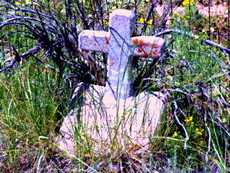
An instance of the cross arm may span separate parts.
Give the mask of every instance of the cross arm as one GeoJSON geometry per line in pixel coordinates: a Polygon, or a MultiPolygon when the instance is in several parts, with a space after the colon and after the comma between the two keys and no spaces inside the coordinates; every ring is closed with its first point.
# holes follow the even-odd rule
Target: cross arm
{"type": "Polygon", "coordinates": [[[149,36],[139,36],[135,37],[132,37],[131,40],[131,45],[135,47],[134,51],[134,55],[147,57],[150,56],[154,58],[154,57],[158,57],[160,56],[162,51],[161,51],[164,45],[164,39],[160,38],[161,37],[149,36]]]}
{"type": "Polygon", "coordinates": [[[83,50],[96,51],[106,53],[108,53],[109,39],[109,33],[104,31],[100,31],[84,30],[79,35],[79,48],[83,50]]]}
{"type": "MultiPolygon", "coordinates": [[[[79,34],[79,46],[81,50],[97,51],[99,52],[108,53],[110,36],[109,32],[101,31],[84,30],[84,31],[79,34]]],[[[136,37],[132,37],[131,40],[131,45],[135,47],[133,54],[139,56],[149,57],[148,56],[154,57],[158,57],[161,55],[161,51],[164,45],[164,39],[160,38],[161,37],[149,36],[138,36],[136,37]]]]}

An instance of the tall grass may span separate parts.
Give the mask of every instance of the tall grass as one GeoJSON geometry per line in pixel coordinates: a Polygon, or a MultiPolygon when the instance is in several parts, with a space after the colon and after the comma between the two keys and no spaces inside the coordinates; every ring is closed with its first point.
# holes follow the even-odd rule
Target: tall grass
{"type": "MultiPolygon", "coordinates": [[[[80,124],[76,124],[75,135],[75,142],[78,149],[73,164],[79,172],[89,168],[96,173],[95,169],[107,172],[112,167],[119,169],[124,166],[126,170],[138,170],[150,172],[156,169],[166,172],[209,172],[215,170],[226,172],[229,166],[229,126],[230,122],[229,115],[229,57],[217,50],[202,46],[200,41],[208,36],[204,34],[199,34],[200,39],[196,39],[174,34],[170,37],[165,37],[167,44],[166,56],[156,63],[154,67],[148,66],[153,62],[151,58],[145,61],[139,61],[137,66],[136,73],[143,70],[150,74],[143,88],[151,93],[156,90],[170,92],[170,97],[166,105],[165,118],[161,130],[157,135],[152,137],[151,149],[141,152],[137,157],[126,151],[122,153],[112,153],[108,156],[92,156],[89,139],[85,135],[84,129],[80,124]]],[[[18,63],[17,68],[0,75],[0,167],[5,172],[19,172],[27,169],[36,171],[36,166],[40,167],[45,158],[54,158],[57,148],[54,144],[55,133],[59,122],[68,112],[69,97],[74,85],[70,88],[64,78],[71,80],[72,84],[86,78],[86,74],[92,75],[87,65],[83,63],[79,53],[76,49],[78,29],[84,28],[95,29],[97,23],[102,28],[106,28],[107,20],[103,13],[107,14],[106,4],[94,1],[82,1],[81,5],[78,1],[68,1],[73,3],[65,4],[66,1],[44,1],[35,8],[30,4],[24,5],[19,9],[12,5],[7,4],[8,17],[16,17],[10,12],[14,11],[21,19],[21,24],[32,24],[33,28],[27,32],[32,36],[32,41],[19,33],[9,35],[9,40],[17,49],[20,54],[28,50],[27,46],[32,47],[37,44],[42,50],[31,60],[18,63]],[[24,21],[24,13],[20,11],[27,7],[33,11],[25,15],[34,19],[24,21]],[[40,58],[44,64],[37,63],[36,58],[40,58]],[[95,14],[93,22],[90,14],[95,14]],[[50,65],[56,67],[50,69],[50,65]]],[[[146,11],[146,3],[127,3],[118,3],[114,1],[110,6],[133,8],[138,11],[146,11]]],[[[152,34],[162,27],[141,26],[136,31],[139,36],[143,30],[146,35],[152,34]]],[[[184,24],[170,26],[179,28],[184,31],[188,30],[184,24]]],[[[19,30],[6,27],[3,31],[11,33],[19,30]]],[[[154,12],[150,10],[146,22],[154,12]]]]}
{"type": "Polygon", "coordinates": [[[229,105],[230,97],[229,93],[228,64],[228,56],[215,49],[209,49],[208,47],[201,45],[201,40],[208,36],[204,34],[200,34],[198,39],[194,39],[184,36],[173,34],[171,39],[175,40],[171,46],[172,54],[163,64],[159,64],[153,77],[149,90],[161,89],[170,91],[170,97],[167,104],[166,113],[167,119],[166,124],[161,132],[158,136],[153,136],[152,151],[157,153],[160,149],[162,153],[166,153],[169,160],[168,165],[174,171],[199,171],[213,172],[215,169],[225,173],[229,168],[229,153],[228,149],[230,137],[229,134],[229,105]]]}
{"type": "Polygon", "coordinates": [[[13,165],[19,163],[20,155],[27,153],[29,148],[38,152],[49,148],[43,147],[51,144],[55,133],[55,129],[58,121],[57,116],[59,114],[65,113],[65,111],[59,108],[63,99],[65,98],[65,95],[58,94],[59,89],[56,86],[58,85],[57,81],[58,73],[55,71],[31,61],[18,69],[13,74],[1,74],[0,79],[0,133],[4,142],[3,148],[6,155],[5,164],[13,165]],[[43,144],[44,141],[47,144],[43,144]]]}

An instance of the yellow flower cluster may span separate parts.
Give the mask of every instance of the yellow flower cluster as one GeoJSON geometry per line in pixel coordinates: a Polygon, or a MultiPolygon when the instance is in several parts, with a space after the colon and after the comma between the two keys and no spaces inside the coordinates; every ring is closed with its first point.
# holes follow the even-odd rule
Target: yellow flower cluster
{"type": "MultiPolygon", "coordinates": [[[[139,18],[137,22],[142,24],[145,23],[145,19],[143,18],[139,18]]],[[[148,26],[149,25],[152,25],[153,24],[153,20],[151,19],[146,22],[148,26]]]]}
{"type": "Polygon", "coordinates": [[[187,6],[192,5],[195,3],[195,0],[184,0],[182,3],[183,6],[187,6]]]}
{"type": "Polygon", "coordinates": [[[189,125],[190,124],[193,122],[193,117],[191,116],[187,116],[184,121],[185,121],[185,123],[189,125]]]}
{"type": "Polygon", "coordinates": [[[200,128],[196,128],[195,131],[195,132],[198,136],[202,136],[204,131],[204,130],[200,128]]]}

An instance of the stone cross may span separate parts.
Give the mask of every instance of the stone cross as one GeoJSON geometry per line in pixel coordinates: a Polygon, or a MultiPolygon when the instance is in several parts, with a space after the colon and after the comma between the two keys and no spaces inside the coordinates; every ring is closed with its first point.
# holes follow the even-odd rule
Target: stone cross
{"type": "MultiPolygon", "coordinates": [[[[113,91],[108,86],[104,87],[100,86],[90,86],[88,90],[84,92],[84,104],[81,108],[81,122],[87,137],[92,140],[92,147],[95,151],[99,150],[109,151],[110,145],[116,143],[123,148],[130,144],[135,144],[143,146],[148,145],[150,136],[155,132],[160,121],[161,113],[164,107],[163,101],[165,96],[161,93],[154,93],[154,95],[143,92],[134,97],[130,96],[130,90],[132,81],[129,78],[127,69],[130,67],[130,62],[133,55],[137,55],[143,57],[149,57],[156,58],[160,56],[164,41],[162,38],[151,36],[146,36],[132,37],[132,33],[134,28],[135,17],[132,11],[119,9],[112,12],[109,21],[109,31],[99,31],[85,30],[79,34],[79,48],[82,50],[102,52],[108,54],[107,71],[108,80],[113,91]]],[[[77,116],[78,110],[73,109],[64,119],[63,123],[60,129],[61,134],[57,139],[58,145],[60,149],[67,152],[70,156],[75,154],[75,152],[78,146],[75,146],[75,130],[78,123],[77,116]]]]}
{"type": "Polygon", "coordinates": [[[109,83],[114,94],[116,99],[121,98],[125,99],[131,96],[131,81],[128,75],[128,70],[130,67],[131,58],[133,55],[148,56],[155,57],[159,57],[161,53],[161,49],[165,41],[161,38],[150,36],[131,37],[134,29],[135,23],[135,16],[132,10],[117,9],[112,12],[109,19],[109,31],[98,31],[86,30],[82,31],[79,35],[79,48],[82,50],[96,51],[106,53],[108,54],[108,59],[107,68],[108,72],[107,74],[109,83]]]}

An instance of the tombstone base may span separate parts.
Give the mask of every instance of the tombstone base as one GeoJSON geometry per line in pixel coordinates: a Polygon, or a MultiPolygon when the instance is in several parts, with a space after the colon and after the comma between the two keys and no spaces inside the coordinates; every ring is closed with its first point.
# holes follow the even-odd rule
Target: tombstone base
{"type": "MultiPolygon", "coordinates": [[[[109,87],[92,86],[85,95],[85,102],[82,108],[81,118],[81,122],[85,135],[91,142],[92,149],[96,152],[105,151],[109,151],[112,145],[112,144],[120,148],[124,149],[131,144],[134,144],[142,146],[147,146],[149,143],[149,137],[154,134],[160,122],[161,114],[164,107],[163,101],[165,98],[163,94],[159,93],[155,93],[155,95],[151,95],[146,93],[142,93],[136,97],[132,97],[125,99],[115,100],[109,87]]],[[[74,130],[77,126],[76,112],[72,111],[65,118],[60,131],[61,135],[58,137],[57,142],[60,149],[66,151],[69,156],[74,155],[77,149],[75,144],[74,135],[74,130]]]]}

